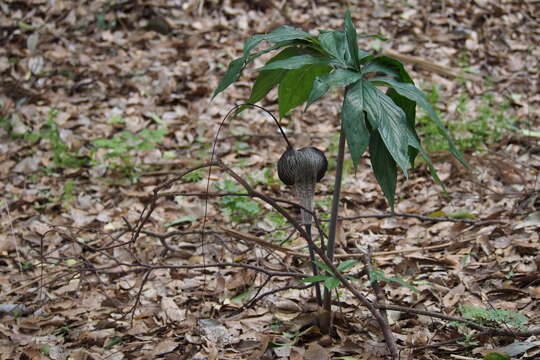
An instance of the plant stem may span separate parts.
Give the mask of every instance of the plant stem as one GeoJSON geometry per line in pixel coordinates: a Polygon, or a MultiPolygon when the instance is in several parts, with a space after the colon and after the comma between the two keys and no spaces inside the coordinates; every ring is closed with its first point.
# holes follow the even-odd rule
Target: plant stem
{"type": "MultiPolygon", "coordinates": [[[[327,256],[329,260],[333,262],[334,257],[336,233],[338,216],[339,204],[341,188],[343,168],[345,147],[345,136],[343,126],[341,126],[339,139],[338,152],[336,163],[336,169],[335,182],[334,186],[332,203],[327,248],[327,256]]],[[[325,288],[324,295],[324,310],[331,313],[331,292],[325,288]]]]}
{"type": "MultiPolygon", "coordinates": [[[[314,276],[319,275],[319,272],[317,267],[315,263],[315,253],[313,248],[309,245],[308,245],[311,264],[312,270],[314,276]]],[[[322,298],[321,291],[319,283],[315,283],[315,289],[318,307],[322,306],[322,298]]],[[[305,224],[305,227],[306,233],[310,240],[312,240],[311,225],[312,224],[305,224]]]]}

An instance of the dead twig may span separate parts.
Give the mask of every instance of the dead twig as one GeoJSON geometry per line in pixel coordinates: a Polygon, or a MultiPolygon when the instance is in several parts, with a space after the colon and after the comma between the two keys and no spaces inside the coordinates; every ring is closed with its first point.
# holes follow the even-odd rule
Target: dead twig
{"type": "Polygon", "coordinates": [[[472,225],[477,226],[489,224],[507,223],[509,221],[498,219],[494,219],[478,220],[461,218],[447,217],[434,217],[423,215],[406,213],[386,212],[388,213],[372,214],[364,214],[351,216],[341,217],[338,219],[347,221],[365,218],[375,218],[379,219],[395,217],[411,218],[415,218],[423,221],[440,222],[448,222],[463,223],[472,225]]]}
{"type": "Polygon", "coordinates": [[[416,65],[423,69],[443,75],[453,77],[466,79],[467,80],[480,82],[483,81],[483,77],[479,75],[468,73],[461,70],[451,68],[447,66],[440,65],[419,57],[407,55],[402,54],[388,48],[384,48],[381,53],[381,55],[392,57],[402,61],[409,64],[416,65]]]}

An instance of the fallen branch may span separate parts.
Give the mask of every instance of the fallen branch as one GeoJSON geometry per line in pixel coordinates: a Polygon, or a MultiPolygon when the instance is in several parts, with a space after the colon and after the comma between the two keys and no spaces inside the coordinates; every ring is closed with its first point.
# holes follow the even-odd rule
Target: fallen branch
{"type": "Polygon", "coordinates": [[[406,63],[416,65],[423,69],[443,75],[453,77],[466,79],[467,80],[480,82],[483,81],[483,77],[479,75],[468,73],[461,70],[454,69],[447,66],[440,65],[419,57],[407,55],[402,54],[388,48],[384,48],[381,53],[381,55],[392,57],[402,61],[406,63]]]}

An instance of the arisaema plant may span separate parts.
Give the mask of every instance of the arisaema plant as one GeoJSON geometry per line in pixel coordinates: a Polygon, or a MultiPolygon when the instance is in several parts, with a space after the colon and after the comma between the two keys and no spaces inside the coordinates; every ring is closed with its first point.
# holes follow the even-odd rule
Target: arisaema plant
{"type": "MultiPolygon", "coordinates": [[[[276,52],[263,67],[254,70],[258,72],[247,103],[255,103],[266,97],[270,91],[277,86],[277,100],[281,119],[296,107],[304,105],[304,110],[320,99],[332,88],[343,88],[343,99],[340,114],[340,136],[331,220],[326,248],[328,258],[333,262],[334,246],[345,146],[346,141],[354,166],[358,166],[361,156],[368,150],[374,174],[390,207],[394,208],[398,168],[407,177],[418,155],[423,158],[436,181],[440,182],[429,156],[422,146],[416,127],[416,107],[424,109],[430,118],[437,126],[441,135],[446,138],[450,152],[462,163],[466,164],[437,114],[427,100],[425,94],[417,87],[401,62],[394,58],[373,54],[358,47],[358,38],[381,37],[380,35],[358,35],[351,19],[351,14],[348,10],[345,14],[343,30],[321,30],[314,34],[289,26],[281,26],[267,34],[258,34],[251,37],[245,42],[242,56],[232,60],[214,93],[214,97],[238,80],[250,63],[261,55],[276,52]],[[269,47],[259,49],[264,42],[269,47]]],[[[326,309],[330,311],[330,292],[326,289],[324,303],[326,309]]]]}

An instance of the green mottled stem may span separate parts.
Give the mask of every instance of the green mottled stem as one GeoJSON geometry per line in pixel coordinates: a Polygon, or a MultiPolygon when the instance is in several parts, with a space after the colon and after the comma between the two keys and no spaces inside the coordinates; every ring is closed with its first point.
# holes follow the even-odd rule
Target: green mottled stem
{"type": "MultiPolygon", "coordinates": [[[[319,275],[319,271],[315,263],[315,253],[312,247],[308,246],[311,263],[312,269],[312,271],[315,276],[319,275]]],[[[315,289],[317,301],[317,304],[321,307],[323,302],[322,295],[319,283],[315,283],[315,289]]],[[[310,240],[312,240],[311,228],[311,224],[305,224],[306,233],[310,240]]]]}
{"type": "MultiPolygon", "coordinates": [[[[315,185],[314,183],[297,183],[295,186],[300,205],[311,212],[313,211],[313,201],[315,185]]],[[[313,221],[312,216],[310,213],[301,209],[301,216],[303,224],[307,225],[307,224],[311,225],[313,221]]]]}
{"type": "MultiPolygon", "coordinates": [[[[327,256],[329,260],[333,262],[334,257],[337,222],[339,206],[342,178],[344,158],[345,148],[345,136],[343,127],[341,127],[339,140],[338,151],[336,162],[336,172],[331,211],[331,215],[329,228],[327,248],[327,256]]],[[[325,288],[324,295],[324,309],[330,313],[331,311],[331,292],[325,288]]]]}
{"type": "MultiPolygon", "coordinates": [[[[298,198],[301,206],[306,209],[312,212],[313,210],[313,202],[315,183],[310,181],[306,182],[298,182],[295,186],[298,198]]],[[[312,241],[311,225],[313,220],[311,214],[303,209],[301,209],[301,215],[302,221],[305,227],[308,236],[312,241]]],[[[315,263],[315,254],[313,249],[309,246],[308,246],[311,263],[312,270],[314,276],[319,275],[319,271],[315,263]]],[[[318,305],[322,307],[322,295],[319,283],[316,283],[315,288],[316,296],[318,305]]]]}

